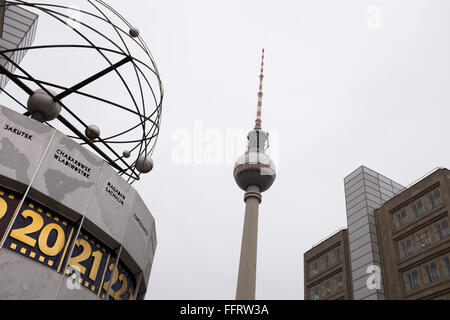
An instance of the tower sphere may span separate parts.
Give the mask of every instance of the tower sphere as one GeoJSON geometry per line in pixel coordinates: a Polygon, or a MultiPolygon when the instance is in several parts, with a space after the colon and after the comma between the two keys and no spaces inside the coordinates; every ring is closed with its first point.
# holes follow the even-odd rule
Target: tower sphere
{"type": "Polygon", "coordinates": [[[150,158],[146,158],[142,156],[140,156],[137,161],[136,164],[136,169],[141,173],[146,173],[150,172],[153,168],[154,164],[153,160],[150,158]]]}
{"type": "Polygon", "coordinates": [[[233,174],[236,182],[242,190],[247,191],[248,187],[253,185],[259,187],[261,193],[269,189],[275,180],[276,176],[276,169],[274,164],[270,157],[265,154],[264,150],[265,150],[268,138],[268,133],[260,129],[253,129],[248,135],[248,151],[238,159],[235,165],[233,174]]]}
{"type": "Polygon", "coordinates": [[[100,130],[97,126],[93,125],[90,125],[86,128],[85,133],[86,137],[90,138],[88,139],[94,140],[100,137],[100,130]]]}
{"type": "MultiPolygon", "coordinates": [[[[27,104],[28,109],[32,116],[33,115],[40,114],[41,116],[42,122],[50,121],[55,119],[60,114],[61,110],[61,105],[57,102],[54,101],[53,97],[43,90],[38,88],[29,98],[27,104]]],[[[54,96],[57,94],[51,90],[47,90],[54,96]]]]}

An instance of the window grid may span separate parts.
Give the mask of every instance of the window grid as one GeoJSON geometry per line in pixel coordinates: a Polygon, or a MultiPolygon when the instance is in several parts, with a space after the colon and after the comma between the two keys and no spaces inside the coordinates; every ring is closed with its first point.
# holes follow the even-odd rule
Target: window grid
{"type": "Polygon", "coordinates": [[[413,248],[411,239],[407,239],[405,240],[400,242],[399,245],[400,254],[400,258],[403,258],[413,253],[413,248]]]}
{"type": "Polygon", "coordinates": [[[410,219],[415,219],[425,214],[427,210],[432,210],[437,207],[441,205],[443,202],[441,195],[440,189],[436,188],[427,194],[407,205],[393,214],[394,224],[396,228],[400,228],[405,225],[409,223],[408,218],[408,214],[410,219]]]}
{"type": "Polygon", "coordinates": [[[432,262],[423,266],[423,268],[424,278],[426,283],[430,283],[439,279],[439,274],[436,262],[432,262]]]}
{"type": "Polygon", "coordinates": [[[417,270],[413,270],[405,274],[405,282],[406,290],[409,291],[419,288],[420,284],[419,277],[417,270]]]}
{"type": "Polygon", "coordinates": [[[337,248],[332,251],[332,262],[333,264],[340,263],[341,261],[341,251],[340,247],[337,248]]]}
{"type": "Polygon", "coordinates": [[[444,271],[447,277],[448,276],[450,275],[450,260],[449,256],[444,256],[442,259],[442,264],[444,271]]]}
{"type": "Polygon", "coordinates": [[[447,219],[443,219],[434,225],[435,235],[436,240],[441,240],[449,236],[449,228],[447,219]]]}
{"type": "Polygon", "coordinates": [[[319,294],[319,288],[320,287],[316,286],[312,288],[310,288],[310,299],[313,300],[318,300],[320,299],[319,294]]]}
{"type": "Polygon", "coordinates": [[[316,260],[312,262],[309,265],[310,277],[312,277],[318,273],[319,272],[318,267],[318,261],[316,260]]]}
{"type": "Polygon", "coordinates": [[[327,269],[329,265],[329,261],[328,254],[326,254],[321,257],[321,271],[322,271],[327,269]]]}
{"type": "Polygon", "coordinates": [[[325,281],[322,284],[322,296],[326,296],[330,295],[331,291],[331,282],[329,279],[325,281]]]}
{"type": "Polygon", "coordinates": [[[421,231],[416,234],[417,246],[418,249],[422,249],[431,244],[431,240],[430,235],[428,228],[425,229],[421,231]]]}
{"type": "Polygon", "coordinates": [[[338,264],[339,263],[341,262],[341,249],[339,246],[336,250],[338,264]]]}
{"type": "Polygon", "coordinates": [[[420,216],[425,213],[424,207],[421,199],[418,200],[412,204],[411,203],[411,208],[413,213],[413,217],[416,218],[420,216]]]}
{"type": "Polygon", "coordinates": [[[435,189],[427,195],[428,203],[431,210],[435,208],[441,204],[442,202],[442,201],[439,189],[435,189]]]}
{"type": "Polygon", "coordinates": [[[343,285],[342,278],[342,274],[337,274],[339,275],[334,276],[334,289],[333,287],[334,291],[336,291],[342,289],[343,285]]]}
{"type": "Polygon", "coordinates": [[[403,209],[396,213],[395,213],[394,217],[395,225],[398,229],[399,228],[404,225],[408,223],[406,209],[403,209]]]}
{"type": "Polygon", "coordinates": [[[330,259],[332,265],[336,263],[340,263],[342,261],[341,252],[341,248],[339,247],[323,255],[319,258],[309,263],[308,267],[309,271],[309,275],[311,278],[315,276],[317,274],[324,271],[330,267],[330,259]],[[331,260],[330,258],[331,255],[331,260]],[[320,265],[320,270],[319,268],[320,265]]]}

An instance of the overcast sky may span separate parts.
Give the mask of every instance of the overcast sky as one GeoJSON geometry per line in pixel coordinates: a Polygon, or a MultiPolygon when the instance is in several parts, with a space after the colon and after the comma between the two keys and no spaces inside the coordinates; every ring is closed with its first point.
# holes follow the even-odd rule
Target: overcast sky
{"type": "Polygon", "coordinates": [[[243,193],[235,184],[232,174],[233,165],[175,165],[171,159],[173,132],[182,128],[194,132],[194,121],[201,121],[203,128],[225,131],[229,129],[250,129],[254,122],[261,47],[266,49],[263,113],[263,128],[279,131],[278,150],[278,176],[272,188],[264,194],[260,210],[256,298],[261,299],[303,299],[303,253],[314,244],[346,224],[343,178],[359,166],[363,164],[406,186],[437,166],[449,167],[450,150],[447,146],[450,116],[450,48],[448,41],[450,34],[450,3],[446,1],[334,1],[285,1],[206,1],[146,1],[140,12],[133,12],[128,4],[122,9],[132,21],[138,21],[158,63],[166,90],[162,133],[155,153],[156,169],[139,187],[156,218],[159,242],[147,297],[153,299],[233,299],[235,294],[244,210],[243,193]]]}
{"type": "Polygon", "coordinates": [[[234,299],[235,295],[244,213],[243,191],[238,188],[232,176],[233,160],[243,152],[246,132],[252,128],[255,119],[261,47],[266,49],[263,112],[263,128],[272,133],[271,150],[278,169],[276,182],[264,195],[260,210],[256,299],[303,299],[303,253],[323,238],[346,225],[343,178],[362,164],[406,186],[437,166],[449,167],[450,77],[450,2],[446,0],[391,0],[387,1],[343,0],[216,1],[208,0],[107,1],[139,28],[157,63],[165,89],[161,133],[154,155],[155,169],[135,185],[156,219],[158,243],[147,295],[147,299],[234,299]],[[240,147],[232,143],[236,134],[240,135],[240,147]]]}

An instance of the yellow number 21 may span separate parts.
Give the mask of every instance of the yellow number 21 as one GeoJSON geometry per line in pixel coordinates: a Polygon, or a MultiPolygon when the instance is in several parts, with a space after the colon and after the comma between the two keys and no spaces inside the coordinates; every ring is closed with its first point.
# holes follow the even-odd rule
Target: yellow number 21
{"type": "Polygon", "coordinates": [[[92,281],[96,280],[103,254],[98,250],[93,252],[91,247],[89,243],[83,239],[79,239],[75,242],[77,247],[82,247],[82,252],[78,256],[70,258],[69,265],[72,266],[77,266],[82,274],[84,275],[86,271],[86,267],[82,266],[80,263],[88,260],[92,255],[94,258],[89,276],[92,281]]]}

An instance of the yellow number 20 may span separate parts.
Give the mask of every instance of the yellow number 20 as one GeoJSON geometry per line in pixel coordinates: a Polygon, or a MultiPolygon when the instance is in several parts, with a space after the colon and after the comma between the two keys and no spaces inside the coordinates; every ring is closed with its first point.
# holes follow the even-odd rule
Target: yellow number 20
{"type": "Polygon", "coordinates": [[[28,235],[38,231],[42,229],[39,235],[38,240],[39,248],[41,252],[48,256],[55,256],[59,254],[64,247],[65,239],[65,235],[63,229],[58,225],[54,223],[50,223],[43,228],[44,224],[43,218],[37,213],[31,210],[24,210],[21,214],[25,219],[31,216],[32,222],[28,226],[11,231],[11,237],[16,239],[32,247],[35,247],[37,241],[28,235]],[[50,234],[54,229],[57,233],[57,237],[55,242],[53,246],[49,247],[48,244],[48,239],[50,234]]]}
{"type": "Polygon", "coordinates": [[[32,247],[36,246],[36,240],[27,235],[39,231],[43,227],[44,223],[43,219],[40,215],[35,212],[31,210],[25,210],[20,214],[26,219],[31,217],[32,223],[25,227],[13,230],[11,233],[11,237],[16,239],[32,247]]]}

